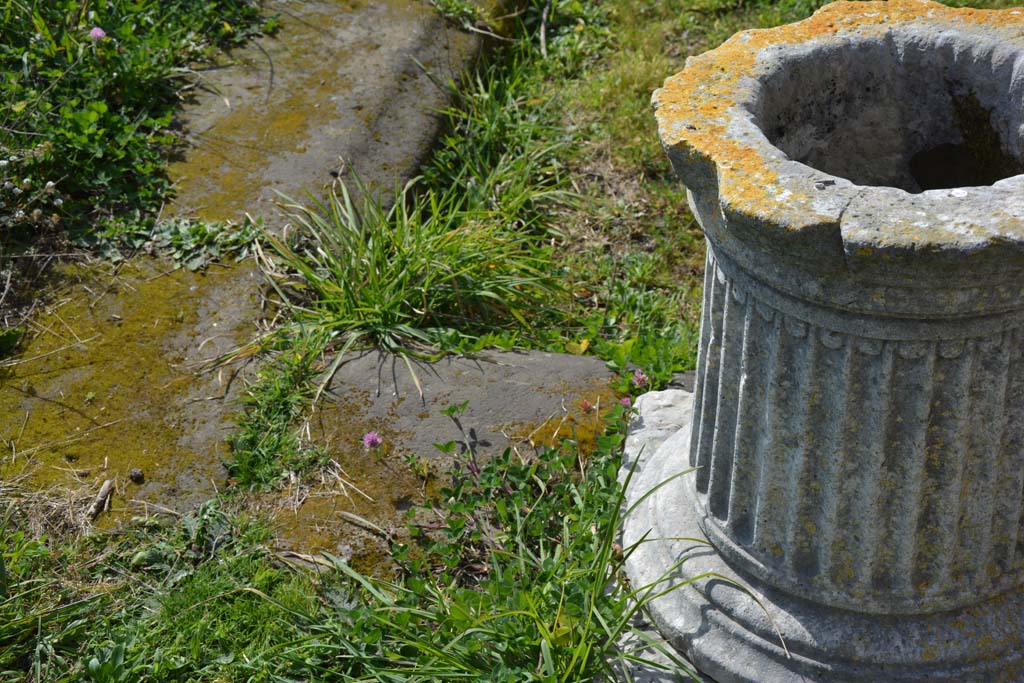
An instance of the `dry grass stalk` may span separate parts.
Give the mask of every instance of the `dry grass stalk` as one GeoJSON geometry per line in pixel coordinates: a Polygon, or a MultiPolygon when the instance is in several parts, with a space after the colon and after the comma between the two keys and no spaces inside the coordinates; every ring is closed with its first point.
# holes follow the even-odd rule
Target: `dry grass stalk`
{"type": "Polygon", "coordinates": [[[0,481],[0,507],[11,510],[11,520],[15,528],[21,529],[35,538],[45,537],[58,544],[68,543],[87,533],[91,529],[90,519],[87,512],[96,498],[96,491],[90,487],[72,488],[57,486],[41,490],[33,490],[23,485],[23,476],[10,480],[0,481]]]}

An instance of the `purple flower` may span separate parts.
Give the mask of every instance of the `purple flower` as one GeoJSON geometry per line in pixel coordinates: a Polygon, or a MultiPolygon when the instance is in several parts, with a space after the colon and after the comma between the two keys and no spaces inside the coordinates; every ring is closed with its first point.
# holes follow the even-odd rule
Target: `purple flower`
{"type": "Polygon", "coordinates": [[[620,405],[624,406],[626,408],[630,408],[632,404],[632,400],[628,397],[624,397],[619,400],[620,405]]]}
{"type": "Polygon", "coordinates": [[[94,41],[100,41],[106,37],[106,33],[102,28],[98,27],[93,27],[89,33],[89,37],[94,41]]]}
{"type": "Polygon", "coordinates": [[[363,445],[367,449],[373,448],[380,445],[383,441],[376,431],[369,431],[362,438],[363,445]]]}
{"type": "Polygon", "coordinates": [[[645,387],[648,383],[648,376],[645,374],[638,367],[634,372],[631,378],[631,382],[634,386],[639,387],[645,387]]]}

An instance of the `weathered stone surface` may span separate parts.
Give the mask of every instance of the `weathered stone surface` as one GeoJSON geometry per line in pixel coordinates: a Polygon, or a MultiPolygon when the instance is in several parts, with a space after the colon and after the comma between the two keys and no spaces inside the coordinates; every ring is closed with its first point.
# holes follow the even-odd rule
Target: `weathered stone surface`
{"type": "MultiPolygon", "coordinates": [[[[609,385],[615,374],[599,358],[534,351],[507,352],[487,351],[468,357],[446,357],[434,362],[412,361],[414,376],[402,358],[377,351],[356,352],[338,370],[329,388],[329,395],[342,407],[342,414],[332,419],[344,422],[359,419],[394,436],[395,452],[413,453],[424,458],[441,457],[434,444],[463,439],[451,418],[440,414],[448,405],[468,404],[460,419],[479,454],[492,454],[523,441],[522,437],[554,418],[556,422],[573,413],[579,417],[579,402],[584,397],[597,409],[610,406],[616,399],[609,385]]],[[[580,429],[576,416],[564,423],[560,437],[569,438],[580,429]]]]}
{"type": "Polygon", "coordinates": [[[1024,583],[1024,548],[1020,547],[1022,482],[1024,478],[1024,345],[1019,328],[990,332],[960,320],[961,334],[954,338],[899,339],[878,322],[882,337],[838,329],[818,317],[795,314],[733,279],[719,251],[709,250],[696,400],[699,409],[692,448],[697,490],[708,500],[708,531],[720,550],[773,584],[839,607],[885,613],[934,611],[962,606],[1024,583]]]}
{"type": "MultiPolygon", "coordinates": [[[[483,352],[472,357],[447,357],[433,363],[411,361],[415,378],[403,359],[376,351],[352,352],[336,373],[310,425],[310,436],[327,450],[357,493],[341,494],[334,485],[314,492],[294,506],[294,512],[279,515],[275,528],[278,544],[305,551],[326,550],[351,558],[362,570],[377,572],[390,568],[389,541],[351,524],[352,514],[403,537],[408,510],[421,504],[451,482],[455,457],[461,455],[458,470],[464,471],[467,447],[482,461],[512,446],[526,459],[536,449],[574,438],[584,453],[592,450],[604,426],[599,416],[618,400],[609,383],[615,374],[598,358],[541,352],[483,352]],[[377,431],[383,443],[375,449],[364,449],[361,437],[370,430],[377,431]],[[441,411],[465,403],[465,411],[457,415],[458,424],[441,411]],[[434,445],[454,442],[455,450],[445,455],[434,445]],[[415,455],[422,465],[412,468],[405,460],[415,455]]],[[[422,514],[422,523],[436,523],[434,516],[422,514]]]]}
{"type": "MultiPolygon", "coordinates": [[[[76,268],[58,297],[67,306],[37,319],[44,331],[23,343],[23,357],[0,373],[0,440],[17,445],[10,458],[0,459],[0,475],[12,478],[28,474],[31,486],[83,486],[83,478],[127,477],[134,466],[145,471],[145,482],[112,497],[113,517],[127,518],[138,511],[124,497],[184,511],[213,496],[228,475],[221,462],[229,457],[226,442],[246,382],[231,369],[205,374],[198,368],[258,335],[255,323],[262,317],[259,276],[253,264],[230,269],[219,267],[197,274],[138,259],[112,270],[102,263],[86,271],[76,268]]],[[[342,158],[375,188],[387,191],[416,173],[442,124],[436,110],[450,105],[452,95],[436,85],[469,69],[482,46],[480,39],[446,22],[431,4],[410,0],[368,3],[361,0],[267,0],[266,12],[282,16],[280,32],[234,51],[202,74],[202,84],[178,121],[190,144],[169,171],[178,193],[166,213],[215,220],[242,220],[247,212],[277,230],[284,226],[275,204],[283,193],[302,202],[308,193],[323,199],[342,158]]]]}
{"type": "MultiPolygon", "coordinates": [[[[687,650],[728,681],[851,680],[1024,680],[1019,660],[1024,650],[1024,343],[1024,31],[1024,10],[955,10],[922,0],[834,4],[799,24],[738,34],[718,49],[695,58],[655,94],[660,133],[709,242],[692,433],[669,438],[643,471],[649,487],[685,462],[696,469],[686,489],[674,483],[655,494],[640,516],[663,537],[705,534],[716,552],[686,564],[712,571],[724,562],[780,614],[780,627],[796,656],[779,658],[760,608],[722,597],[710,587],[702,594],[723,616],[696,602],[676,607],[706,628],[699,637],[667,611],[661,617],[687,650]]],[[[679,560],[683,547],[645,553],[663,571],[679,560]]]]}
{"type": "MultiPolygon", "coordinates": [[[[682,409],[692,401],[687,400],[693,392],[680,389],[671,389],[657,392],[649,392],[638,397],[634,403],[634,416],[630,422],[624,451],[628,454],[638,454],[642,449],[651,450],[657,449],[665,440],[686,425],[690,424],[692,418],[682,409]]],[[[624,466],[623,475],[629,470],[624,466]]],[[[628,465],[632,461],[627,461],[624,465],[628,465]]]]}
{"type": "Polygon", "coordinates": [[[204,86],[185,110],[184,128],[191,145],[170,172],[179,193],[172,210],[178,213],[196,213],[206,219],[241,221],[247,212],[275,226],[282,195],[304,204],[308,193],[321,200],[333,180],[331,173],[356,171],[365,183],[388,194],[415,174],[442,126],[438,111],[449,105],[451,96],[437,84],[459,79],[481,47],[480,38],[451,25],[429,3],[401,0],[368,3],[361,0],[271,0],[265,9],[281,16],[281,28],[275,37],[263,37],[223,58],[223,67],[204,72],[204,86]]]}

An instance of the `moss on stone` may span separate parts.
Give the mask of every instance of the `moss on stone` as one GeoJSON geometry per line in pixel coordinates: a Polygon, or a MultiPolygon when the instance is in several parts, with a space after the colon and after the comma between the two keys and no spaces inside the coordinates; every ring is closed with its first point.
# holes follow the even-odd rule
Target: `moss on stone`
{"type": "Polygon", "coordinates": [[[187,406],[208,397],[199,395],[218,383],[214,376],[199,377],[185,362],[211,331],[197,325],[208,291],[234,280],[226,268],[203,274],[181,270],[163,273],[164,263],[138,259],[111,272],[110,266],[71,264],[58,266],[55,302],[33,318],[21,352],[0,370],[0,437],[8,451],[0,461],[0,477],[24,477],[27,485],[38,488],[56,485],[84,485],[105,479],[118,480],[118,508],[125,499],[143,498],[173,507],[175,498],[192,499],[193,488],[213,494],[210,478],[222,478],[221,458],[227,454],[217,427],[203,424],[187,406]],[[184,432],[193,435],[206,429],[209,449],[196,450],[181,443],[184,432]],[[127,484],[132,468],[142,469],[146,482],[142,485],[127,484]],[[131,297],[119,294],[132,289],[131,297]]]}

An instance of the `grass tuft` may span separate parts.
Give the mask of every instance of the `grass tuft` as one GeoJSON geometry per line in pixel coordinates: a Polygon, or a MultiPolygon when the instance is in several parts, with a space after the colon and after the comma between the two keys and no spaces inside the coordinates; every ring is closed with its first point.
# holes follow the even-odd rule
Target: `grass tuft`
{"type": "Polygon", "coordinates": [[[231,458],[226,464],[233,483],[245,489],[261,490],[275,487],[288,473],[308,471],[326,463],[326,456],[321,450],[307,443],[302,437],[302,419],[313,395],[313,379],[319,367],[319,357],[325,345],[324,336],[305,332],[295,339],[279,336],[277,342],[282,348],[276,357],[264,364],[247,390],[243,414],[239,416],[236,430],[229,439],[231,458]]]}
{"type": "Polygon", "coordinates": [[[545,262],[529,235],[503,221],[501,213],[473,207],[461,192],[418,193],[415,181],[406,186],[392,206],[387,209],[361,185],[356,200],[344,183],[327,204],[316,203],[313,208],[291,206],[296,231],[288,241],[269,234],[265,237],[279,261],[263,260],[267,270],[279,275],[275,279],[276,290],[292,307],[295,327],[322,332],[341,340],[345,349],[358,342],[369,343],[389,351],[402,352],[410,343],[441,347],[449,331],[457,328],[462,336],[473,336],[497,329],[529,329],[530,324],[560,296],[559,282],[543,269],[545,262]],[[287,269],[284,274],[276,269],[280,264],[287,269]]]}

